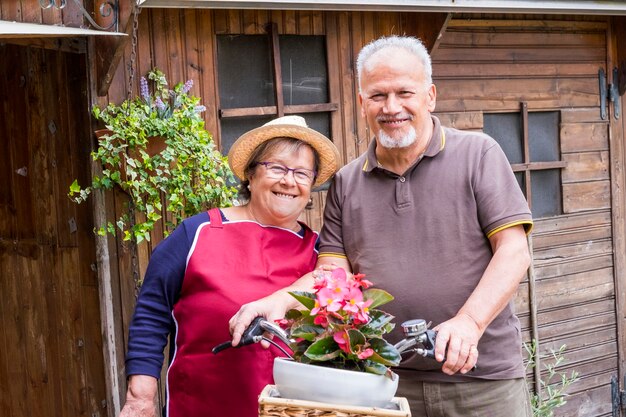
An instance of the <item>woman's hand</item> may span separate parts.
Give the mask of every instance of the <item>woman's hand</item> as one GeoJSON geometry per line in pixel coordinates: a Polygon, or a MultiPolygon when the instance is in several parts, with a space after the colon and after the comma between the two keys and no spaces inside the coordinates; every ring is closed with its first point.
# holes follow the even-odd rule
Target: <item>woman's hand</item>
{"type": "Polygon", "coordinates": [[[133,375],[129,378],[128,387],[125,404],[118,417],[156,417],[155,400],[157,389],[157,381],[154,377],[145,375],[133,375]]]}
{"type": "MultiPolygon", "coordinates": [[[[232,336],[232,346],[238,345],[244,332],[251,323],[256,317],[261,316],[271,322],[284,318],[287,311],[292,308],[295,300],[288,292],[283,290],[272,294],[259,300],[242,305],[238,312],[229,320],[229,329],[232,336]]],[[[268,342],[262,341],[261,345],[266,348],[270,347],[268,342]]],[[[266,335],[266,337],[271,337],[271,335],[266,335]]]]}

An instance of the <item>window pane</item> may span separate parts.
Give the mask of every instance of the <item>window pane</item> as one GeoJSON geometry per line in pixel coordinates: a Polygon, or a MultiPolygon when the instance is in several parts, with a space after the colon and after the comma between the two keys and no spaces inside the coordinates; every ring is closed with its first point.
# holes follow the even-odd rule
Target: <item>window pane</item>
{"type": "Polygon", "coordinates": [[[526,194],[525,181],[525,177],[524,172],[515,172],[514,174],[520,188],[525,197],[527,198],[526,194]]]}
{"type": "Polygon", "coordinates": [[[558,161],[560,159],[559,142],[559,126],[560,122],[559,118],[560,114],[556,112],[533,112],[528,114],[529,134],[530,162],[558,161]]]}
{"type": "Polygon", "coordinates": [[[560,169],[550,169],[552,170],[531,171],[531,178],[532,205],[531,209],[533,218],[547,217],[562,214],[562,204],[560,180],[560,169]]]}
{"type": "Polygon", "coordinates": [[[221,120],[221,149],[223,154],[226,156],[235,140],[244,133],[255,128],[259,127],[275,118],[274,116],[259,116],[255,117],[249,117],[227,118],[221,120]]]}
{"type": "Polygon", "coordinates": [[[285,35],[279,37],[284,101],[285,105],[328,103],[328,82],[324,36],[307,36],[285,35]]]}
{"type": "Polygon", "coordinates": [[[497,114],[484,114],[483,117],[484,126],[483,131],[494,139],[499,143],[511,164],[524,162],[523,157],[521,122],[519,113],[499,113],[497,114]]]}
{"type": "Polygon", "coordinates": [[[220,106],[223,109],[265,106],[275,106],[275,96],[273,88],[273,75],[268,37],[263,35],[222,35],[217,37],[217,51],[220,106]]]}
{"type": "Polygon", "coordinates": [[[329,138],[330,138],[330,115],[327,113],[308,113],[306,114],[300,114],[300,116],[304,117],[306,121],[308,127],[319,132],[329,138]]]}

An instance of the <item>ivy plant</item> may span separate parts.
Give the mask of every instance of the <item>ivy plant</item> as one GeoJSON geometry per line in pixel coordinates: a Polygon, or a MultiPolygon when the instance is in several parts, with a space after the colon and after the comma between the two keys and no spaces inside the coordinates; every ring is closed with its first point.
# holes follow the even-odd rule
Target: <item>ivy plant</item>
{"type": "Polygon", "coordinates": [[[102,175],[93,177],[91,184],[84,186],[75,181],[70,185],[69,198],[78,203],[85,201],[94,189],[110,190],[118,186],[129,195],[129,210],[113,222],[97,226],[96,230],[99,235],[122,233],[123,240],[133,240],[138,243],[149,239],[155,224],[165,216],[166,230],[172,230],[183,218],[211,207],[231,205],[236,193],[233,177],[225,158],[217,149],[210,134],[206,131],[201,113],[207,109],[199,104],[200,99],[189,94],[193,84],[192,79],[169,89],[165,75],[156,68],[140,79],[141,96],[118,104],[111,104],[102,109],[96,106],[91,110],[95,119],[102,122],[108,131],[98,137],[98,146],[92,153],[93,160],[103,165],[102,175]]]}

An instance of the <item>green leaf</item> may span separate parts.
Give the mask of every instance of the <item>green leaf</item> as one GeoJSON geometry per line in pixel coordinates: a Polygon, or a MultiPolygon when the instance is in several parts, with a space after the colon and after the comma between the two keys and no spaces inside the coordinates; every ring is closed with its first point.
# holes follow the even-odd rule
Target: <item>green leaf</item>
{"type": "Polygon", "coordinates": [[[388,371],[388,367],[380,363],[374,362],[369,360],[365,360],[364,363],[364,367],[367,372],[379,375],[383,375],[388,371]]]}
{"type": "Polygon", "coordinates": [[[332,336],[320,339],[310,345],[307,349],[304,354],[306,356],[312,360],[317,361],[327,361],[335,358],[340,355],[341,351],[335,341],[334,341],[332,336]]]}
{"type": "Polygon", "coordinates": [[[366,337],[359,330],[353,329],[347,330],[349,342],[351,352],[355,352],[359,351],[359,347],[363,346],[366,342],[366,337]]]}
{"type": "Polygon", "coordinates": [[[370,288],[363,291],[363,296],[365,300],[373,300],[372,304],[368,308],[373,309],[379,306],[387,303],[393,300],[395,298],[390,294],[382,289],[374,288],[370,288]]]}
{"type": "Polygon", "coordinates": [[[306,323],[305,324],[297,326],[292,327],[291,332],[291,336],[295,338],[301,338],[311,342],[315,340],[316,337],[324,332],[324,329],[317,325],[306,323]]]}
{"type": "Polygon", "coordinates": [[[288,293],[295,298],[305,307],[310,310],[314,308],[315,304],[316,295],[314,293],[302,291],[292,291],[288,293]]]}
{"type": "Polygon", "coordinates": [[[397,349],[392,345],[383,339],[381,338],[373,338],[369,340],[370,347],[376,352],[371,356],[368,359],[381,364],[388,366],[398,366],[401,360],[401,356],[397,349]]]}
{"type": "Polygon", "coordinates": [[[392,321],[395,317],[385,312],[378,310],[370,310],[369,312],[370,320],[367,324],[361,327],[361,331],[365,334],[369,336],[380,336],[388,332],[386,325],[392,321]]]}
{"type": "Polygon", "coordinates": [[[72,195],[75,193],[79,193],[81,189],[82,188],[78,185],[78,181],[76,180],[74,180],[72,184],[70,186],[70,195],[72,195]]]}

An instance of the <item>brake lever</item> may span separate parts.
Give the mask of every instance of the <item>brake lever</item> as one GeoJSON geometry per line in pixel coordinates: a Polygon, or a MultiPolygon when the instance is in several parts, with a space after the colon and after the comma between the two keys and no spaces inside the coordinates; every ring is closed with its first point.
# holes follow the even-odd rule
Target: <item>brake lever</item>
{"type": "MultiPolygon", "coordinates": [[[[266,331],[261,324],[263,318],[259,316],[254,319],[251,323],[249,327],[245,330],[238,345],[233,346],[237,348],[255,343],[256,343],[263,339],[262,334],[266,331]]],[[[226,341],[216,346],[212,349],[212,353],[216,354],[230,347],[233,347],[231,341],[226,341]]]]}

